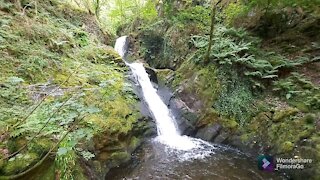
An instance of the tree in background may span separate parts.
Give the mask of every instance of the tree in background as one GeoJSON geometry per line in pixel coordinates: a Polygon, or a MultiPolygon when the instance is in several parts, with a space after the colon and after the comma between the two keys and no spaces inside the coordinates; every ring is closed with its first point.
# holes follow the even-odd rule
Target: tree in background
{"type": "Polygon", "coordinates": [[[96,16],[99,21],[100,19],[100,13],[105,5],[107,5],[108,1],[109,0],[73,0],[78,6],[78,7],[86,9],[89,13],[89,14],[94,15],[96,16]]]}
{"type": "Polygon", "coordinates": [[[217,2],[212,2],[211,5],[212,3],[211,18],[211,24],[210,28],[209,41],[208,48],[206,54],[204,63],[207,64],[210,62],[210,55],[212,43],[214,27],[216,15],[217,6],[221,3],[222,0],[218,0],[217,2]]]}
{"type": "Polygon", "coordinates": [[[111,0],[109,2],[109,10],[107,14],[106,15],[111,23],[114,29],[116,29],[123,24],[127,23],[134,20],[135,19],[142,19],[149,20],[154,18],[157,17],[157,14],[155,1],[151,0],[115,0],[111,1],[111,0]]]}

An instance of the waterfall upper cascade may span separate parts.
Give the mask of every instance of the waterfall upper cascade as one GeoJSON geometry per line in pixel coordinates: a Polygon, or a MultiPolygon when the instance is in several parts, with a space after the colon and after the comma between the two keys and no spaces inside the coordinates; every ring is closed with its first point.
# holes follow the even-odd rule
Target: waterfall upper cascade
{"type": "MultiPolygon", "coordinates": [[[[144,99],[148,106],[151,113],[156,121],[157,126],[158,136],[155,140],[156,140],[169,147],[169,150],[177,150],[184,151],[183,156],[184,159],[193,158],[205,157],[205,156],[213,153],[214,146],[207,142],[198,139],[180,135],[180,134],[175,122],[175,119],[168,108],[157,93],[157,90],[153,86],[145,69],[142,63],[129,63],[125,62],[130,68],[135,78],[141,87],[142,92],[144,99]]],[[[115,45],[115,49],[124,60],[126,53],[128,44],[127,41],[127,36],[123,36],[118,38],[115,45]]]]}

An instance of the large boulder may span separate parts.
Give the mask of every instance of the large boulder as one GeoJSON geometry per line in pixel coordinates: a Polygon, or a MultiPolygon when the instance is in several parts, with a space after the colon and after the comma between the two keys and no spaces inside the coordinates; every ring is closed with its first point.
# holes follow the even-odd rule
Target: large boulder
{"type": "Polygon", "coordinates": [[[148,66],[145,66],[145,69],[148,74],[151,81],[152,82],[158,84],[157,74],[156,73],[154,69],[148,66]]]}
{"type": "Polygon", "coordinates": [[[203,128],[199,129],[196,135],[196,137],[202,139],[206,141],[210,141],[214,140],[214,138],[218,136],[222,128],[223,127],[219,124],[215,123],[216,124],[213,124],[206,126],[203,128]]]}
{"type": "Polygon", "coordinates": [[[196,123],[198,119],[198,115],[185,104],[181,99],[177,98],[172,98],[170,101],[169,106],[171,111],[173,115],[176,119],[176,122],[178,126],[181,133],[185,135],[194,135],[196,130],[196,123]]]}

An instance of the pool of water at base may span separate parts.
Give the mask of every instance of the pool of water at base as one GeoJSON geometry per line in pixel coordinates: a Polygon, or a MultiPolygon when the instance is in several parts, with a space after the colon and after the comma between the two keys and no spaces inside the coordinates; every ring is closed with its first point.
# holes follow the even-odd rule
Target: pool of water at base
{"type": "Polygon", "coordinates": [[[111,169],[109,173],[106,176],[105,180],[145,180],[150,179],[169,180],[173,179],[182,180],[248,180],[265,180],[272,179],[276,180],[287,179],[283,176],[275,172],[264,172],[259,170],[255,159],[235,149],[225,146],[214,145],[215,147],[210,154],[202,158],[193,158],[192,153],[174,150],[154,140],[149,140],[140,147],[133,155],[132,160],[125,165],[111,169]]]}

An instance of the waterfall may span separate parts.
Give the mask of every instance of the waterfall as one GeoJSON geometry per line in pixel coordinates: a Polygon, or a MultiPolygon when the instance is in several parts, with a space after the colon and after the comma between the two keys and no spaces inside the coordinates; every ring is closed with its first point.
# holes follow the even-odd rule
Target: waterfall
{"type": "MultiPolygon", "coordinates": [[[[142,63],[129,63],[125,62],[130,68],[134,76],[138,82],[141,87],[142,92],[144,100],[147,104],[152,115],[156,122],[157,126],[158,136],[156,139],[163,144],[166,145],[172,149],[186,151],[192,151],[198,149],[203,149],[207,148],[209,150],[207,155],[213,146],[210,144],[199,139],[192,138],[187,136],[181,136],[177,127],[176,126],[175,119],[170,112],[168,108],[157,93],[157,90],[153,87],[148,75],[142,63]],[[211,147],[209,149],[206,147],[211,147]]],[[[115,49],[124,60],[128,45],[126,36],[121,36],[123,37],[118,38],[115,45],[115,49]]],[[[206,153],[201,150],[201,153],[195,154],[184,154],[187,156],[193,156],[195,159],[197,155],[202,157],[206,153]]]]}

